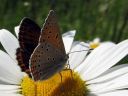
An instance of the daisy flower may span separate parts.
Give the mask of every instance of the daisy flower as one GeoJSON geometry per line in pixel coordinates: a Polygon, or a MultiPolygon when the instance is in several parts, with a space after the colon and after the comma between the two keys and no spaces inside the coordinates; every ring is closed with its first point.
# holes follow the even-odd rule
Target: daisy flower
{"type": "MultiPolygon", "coordinates": [[[[109,42],[102,44],[96,48],[87,56],[88,51],[79,52],[75,52],[75,51],[82,50],[89,50],[89,48],[85,46],[87,45],[87,44],[83,42],[73,42],[74,34],[75,36],[75,31],[71,31],[62,35],[65,47],[66,52],[72,54],[69,54],[69,62],[71,70],[64,70],[61,72],[62,76],[62,82],[61,80],[61,76],[58,74],[56,74],[50,78],[44,81],[38,81],[36,82],[29,78],[25,72],[21,72],[20,68],[17,64],[15,53],[17,48],[19,47],[17,38],[14,36],[8,31],[4,29],[3,29],[1,30],[0,31],[0,41],[6,51],[6,54],[4,51],[0,50],[0,96],[127,96],[128,92],[127,87],[128,89],[128,66],[127,64],[123,64],[115,66],[116,64],[128,54],[128,40],[123,41],[118,44],[116,44],[109,42]],[[75,53],[70,53],[73,52],[75,53]]],[[[17,29],[15,33],[18,33],[17,29]]]]}
{"type": "Polygon", "coordinates": [[[101,44],[100,39],[101,38],[95,38],[93,41],[89,42],[89,46],[91,49],[95,49],[97,47],[101,44]]]}

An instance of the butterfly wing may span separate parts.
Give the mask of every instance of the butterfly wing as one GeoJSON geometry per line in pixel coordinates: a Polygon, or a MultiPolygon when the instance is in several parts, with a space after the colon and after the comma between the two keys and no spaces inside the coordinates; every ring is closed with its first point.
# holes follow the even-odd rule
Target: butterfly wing
{"type": "Polygon", "coordinates": [[[64,46],[61,35],[59,26],[57,20],[55,12],[52,10],[49,12],[49,14],[46,19],[45,22],[45,23],[42,30],[39,42],[41,43],[45,43],[46,40],[48,42],[56,48],[60,50],[63,54],[66,54],[64,46]]]}
{"type": "Polygon", "coordinates": [[[56,18],[54,11],[50,11],[50,12],[46,20],[45,21],[44,28],[43,26],[42,32],[40,37],[38,46],[35,49],[32,55],[31,54],[30,63],[30,67],[32,74],[34,80],[44,80],[50,77],[63,68],[67,60],[67,56],[65,51],[64,46],[60,32],[59,26],[58,26],[56,18]]]}
{"type": "Polygon", "coordinates": [[[20,47],[18,48],[16,54],[19,66],[21,67],[22,71],[27,72],[30,77],[29,62],[29,60],[32,53],[38,44],[40,34],[40,30],[41,30],[39,26],[34,22],[30,19],[28,18],[24,18],[21,22],[20,24],[19,33],[18,35],[20,36],[18,38],[20,47]]]}
{"type": "Polygon", "coordinates": [[[61,51],[57,49],[47,42],[45,43],[47,44],[39,44],[34,51],[34,54],[32,54],[30,61],[31,66],[30,64],[33,79],[36,80],[43,80],[47,79],[59,71],[62,70],[65,65],[65,64],[67,60],[68,59],[64,56],[66,55],[61,54],[61,51]]]}

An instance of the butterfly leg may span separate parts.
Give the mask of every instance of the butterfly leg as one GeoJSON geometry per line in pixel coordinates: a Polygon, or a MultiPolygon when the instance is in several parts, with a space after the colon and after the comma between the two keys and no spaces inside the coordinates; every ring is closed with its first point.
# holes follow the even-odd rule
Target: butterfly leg
{"type": "Polygon", "coordinates": [[[67,61],[66,70],[70,70],[71,76],[73,80],[73,73],[70,67],[69,60],[67,61]]]}
{"type": "Polygon", "coordinates": [[[69,69],[71,74],[71,78],[73,79],[73,73],[71,69],[69,69]]]}
{"type": "Polygon", "coordinates": [[[61,78],[61,85],[62,85],[61,90],[63,93],[64,89],[62,82],[63,82],[63,81],[61,72],[59,72],[59,74],[61,78]]]}
{"type": "Polygon", "coordinates": [[[63,78],[62,80],[62,75],[60,71],[59,74],[61,78],[61,84],[62,82],[63,78]]]}
{"type": "Polygon", "coordinates": [[[70,66],[69,61],[68,59],[66,66],[65,67],[66,69],[70,69],[70,66]]]}

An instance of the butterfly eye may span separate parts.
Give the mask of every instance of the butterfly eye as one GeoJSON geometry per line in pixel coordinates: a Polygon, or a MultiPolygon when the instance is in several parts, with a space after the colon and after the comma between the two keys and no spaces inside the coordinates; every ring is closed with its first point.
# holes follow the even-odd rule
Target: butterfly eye
{"type": "Polygon", "coordinates": [[[50,49],[45,49],[48,51],[50,49]]]}
{"type": "Polygon", "coordinates": [[[46,38],[51,38],[49,36],[46,38]]]}
{"type": "Polygon", "coordinates": [[[51,31],[48,32],[51,33],[51,31]]]}

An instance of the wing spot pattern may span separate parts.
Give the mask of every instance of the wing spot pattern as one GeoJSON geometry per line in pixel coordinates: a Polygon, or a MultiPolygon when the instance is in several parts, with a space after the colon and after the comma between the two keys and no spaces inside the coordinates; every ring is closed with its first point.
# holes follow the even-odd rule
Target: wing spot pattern
{"type": "Polygon", "coordinates": [[[46,50],[49,51],[48,47],[46,50]]]}
{"type": "Polygon", "coordinates": [[[50,47],[49,43],[47,46],[48,47],[50,47]]]}
{"type": "Polygon", "coordinates": [[[39,75],[43,74],[41,73],[40,71],[39,75]]]}
{"type": "Polygon", "coordinates": [[[43,39],[43,42],[45,42],[45,39],[43,39]]]}
{"type": "Polygon", "coordinates": [[[58,37],[58,33],[55,38],[57,39],[58,37]]]}
{"type": "Polygon", "coordinates": [[[55,58],[51,58],[53,59],[54,62],[55,60],[55,58]]]}
{"type": "Polygon", "coordinates": [[[40,64],[37,66],[40,67],[40,64]]]}
{"type": "Polygon", "coordinates": [[[55,64],[59,62],[60,59],[60,62],[63,58],[63,54],[60,53],[61,51],[64,53],[63,51],[65,51],[63,47],[64,47],[63,44],[62,40],[60,39],[62,39],[59,33],[60,30],[59,30],[57,22],[55,18],[54,17],[54,13],[50,13],[52,14],[50,16],[52,17],[48,17],[48,20],[47,18],[45,22],[44,29],[43,28],[41,36],[40,41],[38,47],[40,51],[39,52],[35,51],[37,52],[33,55],[37,55],[38,56],[34,56],[34,58],[36,61],[37,62],[33,62],[34,67],[36,67],[34,71],[33,71],[35,79],[39,80],[43,78],[47,77],[48,73],[49,74],[45,68],[50,68],[50,66],[54,66],[50,64],[55,64]],[[59,50],[54,50],[57,49],[59,50]],[[50,53],[53,52],[52,54],[50,53]],[[62,55],[62,59],[61,57],[62,55]]]}

